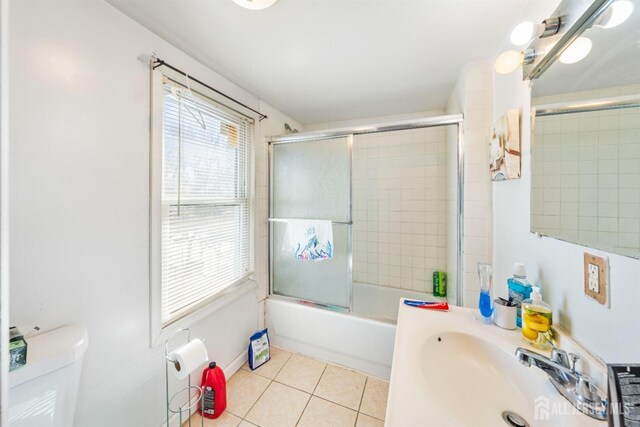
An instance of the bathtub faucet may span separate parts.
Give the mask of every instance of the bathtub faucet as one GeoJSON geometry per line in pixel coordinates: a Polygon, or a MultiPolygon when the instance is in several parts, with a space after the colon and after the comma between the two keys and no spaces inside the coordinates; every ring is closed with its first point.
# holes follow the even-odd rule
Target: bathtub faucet
{"type": "Polygon", "coordinates": [[[588,377],[575,371],[575,363],[580,358],[576,355],[554,347],[549,358],[543,355],[527,349],[520,347],[516,349],[515,355],[520,363],[526,366],[534,366],[543,370],[548,376],[550,381],[560,393],[576,408],[590,417],[600,420],[606,420],[607,416],[606,411],[607,404],[606,399],[588,377]]]}

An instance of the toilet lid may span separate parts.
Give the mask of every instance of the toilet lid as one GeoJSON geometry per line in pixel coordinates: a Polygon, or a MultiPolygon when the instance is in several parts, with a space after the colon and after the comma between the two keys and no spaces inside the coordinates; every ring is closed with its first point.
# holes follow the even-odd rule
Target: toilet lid
{"type": "Polygon", "coordinates": [[[9,386],[13,387],[68,365],[80,359],[88,347],[88,334],[85,327],[77,326],[65,326],[32,336],[27,339],[27,364],[11,372],[9,376],[9,386]]]}

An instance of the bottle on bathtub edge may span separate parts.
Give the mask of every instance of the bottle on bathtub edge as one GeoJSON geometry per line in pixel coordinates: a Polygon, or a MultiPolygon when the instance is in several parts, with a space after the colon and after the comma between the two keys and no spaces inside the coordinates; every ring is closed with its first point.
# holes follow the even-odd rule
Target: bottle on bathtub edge
{"type": "Polygon", "coordinates": [[[446,283],[447,277],[445,272],[434,271],[432,276],[433,278],[433,296],[446,297],[446,283]]]}

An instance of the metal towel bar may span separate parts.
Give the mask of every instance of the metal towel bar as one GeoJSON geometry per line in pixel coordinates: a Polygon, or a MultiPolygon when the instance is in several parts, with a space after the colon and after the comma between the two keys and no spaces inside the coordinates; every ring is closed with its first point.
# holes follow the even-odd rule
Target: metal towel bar
{"type": "MultiPolygon", "coordinates": [[[[293,219],[299,219],[297,218],[269,218],[268,221],[271,222],[288,222],[288,220],[293,219]]],[[[332,221],[334,220],[330,221],[334,224],[351,225],[354,223],[351,221],[332,221]]],[[[303,219],[305,218],[300,218],[303,219]]]]}

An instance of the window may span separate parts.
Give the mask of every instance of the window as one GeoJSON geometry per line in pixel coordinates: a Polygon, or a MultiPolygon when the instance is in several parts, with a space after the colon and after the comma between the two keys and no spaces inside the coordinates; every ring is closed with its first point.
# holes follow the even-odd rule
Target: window
{"type": "Polygon", "coordinates": [[[164,327],[210,303],[221,291],[246,279],[251,272],[252,266],[251,235],[251,211],[249,193],[249,146],[251,138],[251,123],[244,117],[236,114],[208,99],[190,92],[166,80],[162,84],[161,102],[154,100],[154,108],[161,106],[161,148],[157,147],[159,139],[154,137],[152,152],[152,252],[152,287],[160,290],[156,303],[160,305],[155,320],[164,327]]]}

